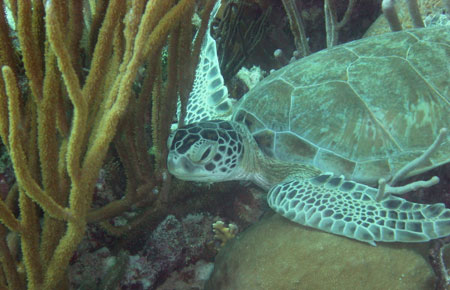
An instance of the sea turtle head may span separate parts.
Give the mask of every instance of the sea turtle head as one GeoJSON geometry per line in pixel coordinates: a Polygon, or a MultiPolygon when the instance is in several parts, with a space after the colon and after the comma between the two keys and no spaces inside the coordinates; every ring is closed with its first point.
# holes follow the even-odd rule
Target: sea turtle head
{"type": "Polygon", "coordinates": [[[234,128],[232,122],[220,120],[207,121],[190,124],[175,131],[168,137],[168,145],[169,151],[167,165],[170,173],[179,179],[186,180],[206,182],[211,182],[241,179],[239,176],[242,172],[242,162],[244,150],[243,138],[234,128]]]}

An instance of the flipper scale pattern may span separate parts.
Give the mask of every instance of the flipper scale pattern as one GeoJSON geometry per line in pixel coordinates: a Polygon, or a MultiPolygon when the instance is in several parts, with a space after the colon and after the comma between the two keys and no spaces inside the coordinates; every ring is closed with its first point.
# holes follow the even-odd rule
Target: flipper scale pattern
{"type": "Polygon", "coordinates": [[[342,177],[336,177],[331,174],[324,174],[311,179],[292,179],[276,185],[269,191],[268,202],[271,208],[285,217],[297,223],[369,243],[375,245],[376,241],[395,242],[422,242],[450,235],[450,211],[442,204],[434,204],[430,205],[413,203],[401,198],[390,195],[380,202],[376,201],[377,190],[371,187],[351,181],[347,181],[342,177]]]}

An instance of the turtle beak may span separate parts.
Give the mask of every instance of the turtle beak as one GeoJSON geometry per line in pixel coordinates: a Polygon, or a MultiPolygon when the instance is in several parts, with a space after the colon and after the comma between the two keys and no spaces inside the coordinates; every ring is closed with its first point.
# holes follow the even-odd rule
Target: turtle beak
{"type": "Polygon", "coordinates": [[[167,162],[167,167],[169,172],[173,175],[174,170],[176,167],[176,162],[174,160],[174,156],[173,156],[174,154],[173,153],[169,153],[168,155],[167,162]]]}
{"type": "Polygon", "coordinates": [[[178,178],[184,176],[189,176],[195,169],[193,165],[189,160],[189,159],[184,156],[181,156],[175,153],[171,152],[168,155],[167,161],[167,165],[169,172],[173,175],[178,178]]]}
{"type": "Polygon", "coordinates": [[[176,154],[171,152],[168,154],[167,163],[167,167],[169,171],[172,175],[176,175],[176,172],[179,167],[180,159],[180,157],[176,154]]]}

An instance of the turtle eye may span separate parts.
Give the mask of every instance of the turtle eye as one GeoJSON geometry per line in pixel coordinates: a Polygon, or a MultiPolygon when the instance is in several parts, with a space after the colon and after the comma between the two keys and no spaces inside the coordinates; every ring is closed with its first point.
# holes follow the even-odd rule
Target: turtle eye
{"type": "Polygon", "coordinates": [[[202,155],[199,161],[204,161],[210,154],[211,150],[211,146],[207,148],[202,155]]]}
{"type": "Polygon", "coordinates": [[[195,163],[204,163],[208,162],[211,158],[213,149],[213,146],[209,145],[210,146],[204,145],[206,146],[201,146],[204,148],[194,148],[190,155],[190,159],[195,163]]]}

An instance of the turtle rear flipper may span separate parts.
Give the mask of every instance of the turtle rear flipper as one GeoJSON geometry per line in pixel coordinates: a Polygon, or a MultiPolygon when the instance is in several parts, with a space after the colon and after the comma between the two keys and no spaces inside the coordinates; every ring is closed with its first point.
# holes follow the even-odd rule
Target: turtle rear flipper
{"type": "Polygon", "coordinates": [[[342,177],[335,177],[331,174],[324,174],[311,179],[294,179],[275,185],[268,194],[268,202],[270,207],[285,217],[297,223],[315,228],[335,234],[366,242],[372,245],[377,241],[390,242],[423,242],[450,235],[450,212],[442,203],[429,205],[413,203],[401,198],[391,195],[380,201],[376,202],[377,190],[371,187],[351,181],[347,181],[342,177]]]}

